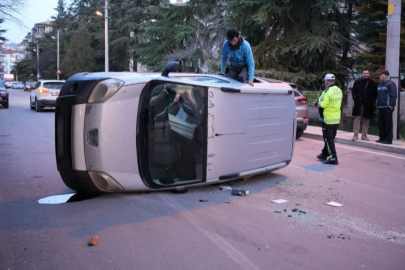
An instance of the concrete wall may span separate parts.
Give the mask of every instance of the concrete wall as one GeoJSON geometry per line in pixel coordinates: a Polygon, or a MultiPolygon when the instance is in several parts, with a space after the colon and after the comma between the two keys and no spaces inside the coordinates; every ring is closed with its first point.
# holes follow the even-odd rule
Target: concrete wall
{"type": "MultiPolygon", "coordinates": [[[[318,119],[319,117],[319,113],[317,108],[312,105],[313,102],[316,101],[319,96],[321,92],[319,91],[303,91],[302,94],[307,97],[308,101],[308,117],[311,119],[318,119]]],[[[344,100],[344,102],[343,113],[347,116],[351,116],[352,112],[353,105],[353,101],[352,97],[351,92],[344,93],[347,95],[347,100],[344,100]]],[[[405,92],[401,92],[400,99],[400,120],[405,122],[405,92]]]]}

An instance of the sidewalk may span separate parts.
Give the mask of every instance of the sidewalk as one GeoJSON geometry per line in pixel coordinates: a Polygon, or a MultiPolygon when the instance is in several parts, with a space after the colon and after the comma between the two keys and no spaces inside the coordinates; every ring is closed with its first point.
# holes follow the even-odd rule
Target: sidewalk
{"type": "MultiPolygon", "coordinates": [[[[372,135],[366,135],[371,141],[365,141],[361,140],[361,134],[359,134],[359,140],[355,141],[352,141],[353,133],[344,131],[338,130],[335,142],[354,146],[368,148],[378,150],[405,155],[405,140],[394,140],[392,145],[385,145],[374,142],[380,137],[372,135]]],[[[304,132],[303,137],[323,140],[321,127],[311,126],[307,126],[307,128],[304,132]]]]}

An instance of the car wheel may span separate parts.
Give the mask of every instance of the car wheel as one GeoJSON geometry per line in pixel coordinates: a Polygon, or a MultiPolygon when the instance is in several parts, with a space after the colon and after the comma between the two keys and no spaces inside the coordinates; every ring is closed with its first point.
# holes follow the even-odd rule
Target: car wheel
{"type": "Polygon", "coordinates": [[[34,110],[34,107],[31,100],[31,96],[29,101],[30,109],[33,110],[34,110]]]}
{"type": "Polygon", "coordinates": [[[41,112],[42,110],[41,106],[39,105],[37,99],[35,99],[35,111],[37,112],[41,112]]]}
{"type": "Polygon", "coordinates": [[[296,132],[296,139],[298,139],[303,135],[304,131],[305,130],[299,129],[297,129],[296,132]]]}
{"type": "Polygon", "coordinates": [[[6,103],[3,103],[3,107],[6,109],[10,107],[9,106],[8,102],[4,102],[6,103]]]}

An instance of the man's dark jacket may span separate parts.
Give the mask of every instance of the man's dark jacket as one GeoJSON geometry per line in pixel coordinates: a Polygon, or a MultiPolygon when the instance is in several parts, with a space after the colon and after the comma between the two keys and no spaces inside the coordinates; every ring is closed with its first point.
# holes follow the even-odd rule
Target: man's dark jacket
{"type": "Polygon", "coordinates": [[[374,105],[376,101],[378,95],[377,88],[377,84],[374,80],[370,79],[365,80],[361,79],[355,81],[352,91],[352,96],[354,101],[354,105],[352,113],[352,116],[361,116],[361,107],[363,104],[364,108],[362,117],[369,119],[373,119],[374,113],[374,105]]]}

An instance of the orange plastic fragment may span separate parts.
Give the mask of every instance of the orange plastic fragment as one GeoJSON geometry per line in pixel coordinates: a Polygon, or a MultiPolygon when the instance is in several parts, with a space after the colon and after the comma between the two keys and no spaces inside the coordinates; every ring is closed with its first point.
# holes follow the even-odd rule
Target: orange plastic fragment
{"type": "Polygon", "coordinates": [[[94,235],[88,245],[93,246],[98,244],[98,235],[94,235]]]}
{"type": "Polygon", "coordinates": [[[243,178],[243,181],[247,181],[251,178],[253,177],[251,176],[243,178]]]}

